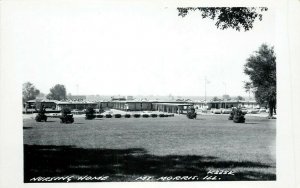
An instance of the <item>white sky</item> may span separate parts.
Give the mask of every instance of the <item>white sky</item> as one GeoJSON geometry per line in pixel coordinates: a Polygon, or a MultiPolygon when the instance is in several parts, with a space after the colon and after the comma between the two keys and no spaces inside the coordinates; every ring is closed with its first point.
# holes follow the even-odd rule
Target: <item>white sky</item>
{"type": "Polygon", "coordinates": [[[48,93],[50,88],[59,83],[65,85],[68,93],[77,94],[124,95],[187,95],[204,96],[204,76],[212,83],[207,85],[207,95],[212,96],[225,94],[225,85],[229,95],[247,95],[243,88],[243,82],[247,77],[242,70],[247,58],[263,43],[275,45],[275,15],[271,8],[264,13],[263,22],[254,22],[254,28],[247,32],[238,32],[232,29],[222,30],[217,29],[212,20],[202,19],[200,13],[192,12],[184,18],[178,16],[176,7],[147,3],[137,3],[133,6],[120,3],[88,3],[45,4],[37,3],[23,4],[9,14],[12,40],[20,79],[24,82],[29,81],[44,93],[48,93]],[[77,83],[79,87],[79,94],[76,88],[77,83]]]}

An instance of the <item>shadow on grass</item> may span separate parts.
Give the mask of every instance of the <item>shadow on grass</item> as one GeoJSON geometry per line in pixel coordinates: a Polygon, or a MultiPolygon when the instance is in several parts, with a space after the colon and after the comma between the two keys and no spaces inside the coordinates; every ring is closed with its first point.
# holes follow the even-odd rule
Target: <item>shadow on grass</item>
{"type": "Polygon", "coordinates": [[[230,170],[236,168],[250,168],[234,175],[223,175],[221,179],[225,181],[242,180],[275,180],[277,175],[269,173],[263,173],[251,171],[254,168],[268,168],[271,166],[264,164],[247,161],[240,162],[232,161],[219,161],[216,157],[208,156],[184,155],[175,155],[157,156],[148,154],[143,148],[117,149],[86,149],[69,146],[33,145],[24,145],[24,182],[30,182],[31,178],[40,176],[45,177],[52,177],[74,175],[83,176],[87,175],[92,176],[101,176],[105,175],[110,177],[109,181],[135,181],[135,177],[149,175],[157,178],[163,176],[197,176],[201,177],[200,182],[210,169],[230,170]]]}
{"type": "Polygon", "coordinates": [[[34,127],[23,127],[23,129],[32,129],[34,127]]]}

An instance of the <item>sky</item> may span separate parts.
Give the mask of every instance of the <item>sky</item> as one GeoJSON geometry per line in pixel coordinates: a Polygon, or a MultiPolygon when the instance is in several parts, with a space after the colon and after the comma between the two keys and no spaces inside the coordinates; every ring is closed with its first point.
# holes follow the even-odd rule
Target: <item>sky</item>
{"type": "Polygon", "coordinates": [[[209,81],[206,90],[208,96],[220,96],[224,94],[248,96],[243,89],[243,82],[249,79],[242,71],[247,58],[263,43],[275,45],[275,13],[270,9],[263,14],[263,21],[255,21],[253,29],[247,32],[230,29],[224,30],[217,29],[212,20],[208,19],[202,19],[200,13],[192,12],[184,18],[179,17],[175,5],[157,4],[149,2],[130,4],[99,1],[91,3],[67,3],[63,4],[41,3],[36,2],[31,4],[19,3],[10,14],[10,27],[18,75],[23,84],[28,81],[32,83],[42,92],[48,94],[50,88],[57,84],[64,84],[68,93],[83,95],[160,95],[187,96],[205,96],[205,76],[209,81]]]}

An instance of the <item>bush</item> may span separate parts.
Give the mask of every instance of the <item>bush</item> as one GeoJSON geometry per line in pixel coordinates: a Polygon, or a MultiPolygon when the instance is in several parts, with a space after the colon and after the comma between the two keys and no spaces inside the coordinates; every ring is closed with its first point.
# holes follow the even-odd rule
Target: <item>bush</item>
{"type": "Polygon", "coordinates": [[[61,111],[62,114],[64,115],[71,114],[71,112],[70,108],[66,107],[64,107],[61,111]]]}
{"type": "Polygon", "coordinates": [[[149,114],[143,114],[142,117],[144,118],[148,118],[149,116],[149,114]]]}
{"type": "Polygon", "coordinates": [[[188,118],[191,119],[196,119],[197,115],[195,112],[188,112],[187,115],[188,118]]]}
{"type": "Polygon", "coordinates": [[[41,113],[37,114],[37,117],[36,115],[35,119],[37,122],[45,121],[46,123],[47,119],[47,116],[44,114],[39,114],[41,113]]]}
{"type": "Polygon", "coordinates": [[[62,109],[61,112],[62,115],[60,116],[61,122],[62,123],[73,123],[74,121],[73,114],[71,114],[71,112],[70,108],[66,107],[62,109]]]}
{"type": "Polygon", "coordinates": [[[142,115],[138,114],[134,114],[135,119],[136,118],[138,118],[142,115]]]}
{"type": "Polygon", "coordinates": [[[228,120],[233,120],[234,114],[234,112],[231,112],[228,118],[228,120]]]}
{"type": "Polygon", "coordinates": [[[93,107],[87,107],[86,112],[86,114],[93,115],[95,114],[95,111],[93,107]]]}
{"type": "Polygon", "coordinates": [[[195,113],[195,109],[196,108],[192,107],[188,110],[187,115],[187,117],[190,119],[196,119],[197,115],[196,111],[195,113]]]}
{"type": "Polygon", "coordinates": [[[245,121],[244,113],[243,113],[241,109],[237,109],[237,111],[236,109],[233,117],[233,121],[236,123],[244,123],[245,121]]]}
{"type": "Polygon", "coordinates": [[[159,114],[159,117],[165,117],[165,114],[159,114]]]}
{"type": "Polygon", "coordinates": [[[121,118],[121,114],[115,114],[114,117],[117,118],[121,118]]]}
{"type": "Polygon", "coordinates": [[[155,118],[159,115],[156,114],[151,114],[151,117],[155,118]]]}
{"type": "Polygon", "coordinates": [[[95,112],[94,108],[90,107],[87,107],[86,112],[85,111],[86,117],[85,118],[89,120],[91,120],[95,118],[96,118],[95,112]]]}
{"type": "Polygon", "coordinates": [[[100,114],[101,115],[96,115],[97,118],[103,118],[104,116],[100,114]]]}
{"type": "Polygon", "coordinates": [[[85,119],[90,120],[97,118],[96,117],[96,115],[88,114],[87,113],[85,119]]]}
{"type": "Polygon", "coordinates": [[[108,118],[112,118],[112,115],[110,114],[106,114],[105,117],[108,118]]]}
{"type": "Polygon", "coordinates": [[[129,114],[125,114],[125,118],[130,118],[132,116],[129,114]]]}

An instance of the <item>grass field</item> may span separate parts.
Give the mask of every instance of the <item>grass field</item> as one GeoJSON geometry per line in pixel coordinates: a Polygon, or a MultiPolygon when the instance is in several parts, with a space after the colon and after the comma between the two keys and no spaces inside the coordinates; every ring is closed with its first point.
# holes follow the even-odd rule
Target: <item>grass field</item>
{"type": "Polygon", "coordinates": [[[189,120],[183,115],[174,117],[160,118],[121,118],[86,120],[82,118],[75,118],[75,124],[60,124],[58,119],[51,119],[47,122],[38,123],[31,119],[24,119],[23,129],[24,133],[24,181],[28,183],[31,178],[40,176],[47,177],[71,175],[75,177],[88,175],[93,176],[109,176],[108,181],[135,181],[138,177],[147,175],[152,178],[147,181],[159,181],[161,176],[198,176],[197,181],[201,181],[208,174],[209,170],[233,170],[235,175],[217,175],[218,180],[276,180],[276,172],[275,144],[276,136],[276,120],[270,120],[260,117],[246,117],[246,124],[237,124],[227,120],[227,116],[217,115],[198,116],[196,120],[189,120]]]}

